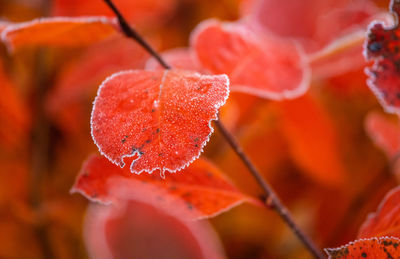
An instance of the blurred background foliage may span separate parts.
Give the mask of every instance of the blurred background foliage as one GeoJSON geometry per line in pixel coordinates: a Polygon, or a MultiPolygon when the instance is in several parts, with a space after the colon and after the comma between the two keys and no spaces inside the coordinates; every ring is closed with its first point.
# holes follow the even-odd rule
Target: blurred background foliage
{"type": "MultiPolygon", "coordinates": [[[[101,81],[114,72],[131,68],[142,68],[149,56],[132,41],[116,36],[111,39],[85,48],[25,48],[10,54],[4,45],[0,45],[0,245],[0,258],[10,259],[29,258],[87,258],[82,235],[82,225],[88,201],[79,195],[70,195],[69,191],[84,160],[97,150],[91,138],[89,125],[92,102],[101,81]]],[[[367,114],[372,111],[382,113],[381,106],[365,84],[364,65],[335,76],[313,77],[310,90],[306,95],[293,101],[275,102],[239,93],[232,93],[228,102],[221,112],[223,121],[240,140],[246,151],[292,212],[299,225],[314,238],[320,247],[334,247],[355,239],[359,227],[369,212],[373,211],[386,192],[397,184],[399,175],[383,152],[373,144],[364,127],[367,114]]],[[[308,258],[309,254],[272,210],[244,204],[210,220],[220,237],[229,258],[308,258]]],[[[240,16],[240,9],[251,0],[169,0],[162,4],[152,3],[148,12],[143,11],[140,19],[132,11],[131,22],[159,51],[188,45],[189,34],[200,21],[213,17],[223,20],[237,20],[240,16]]],[[[45,16],[102,14],[103,9],[91,0],[70,1],[64,0],[1,0],[0,15],[4,21],[19,22],[45,16]],[[86,10],[85,1],[91,2],[86,10]]],[[[245,192],[258,197],[262,193],[243,165],[216,131],[203,155],[211,160],[245,192]]],[[[375,0],[375,4],[386,10],[389,1],[375,0]]],[[[397,120],[389,115],[388,120],[397,120]]]]}

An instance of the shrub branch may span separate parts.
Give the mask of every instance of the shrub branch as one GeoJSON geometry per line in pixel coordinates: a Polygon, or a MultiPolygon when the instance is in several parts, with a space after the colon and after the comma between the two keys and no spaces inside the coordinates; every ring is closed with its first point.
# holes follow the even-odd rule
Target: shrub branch
{"type": "MultiPolygon", "coordinates": [[[[239,144],[237,140],[228,131],[219,119],[215,123],[215,124],[227,142],[246,166],[250,172],[267,196],[266,200],[264,202],[266,206],[273,209],[281,218],[315,258],[322,259],[324,257],[312,240],[304,233],[294,221],[292,216],[286,207],[281,202],[274,190],[272,188],[261,175],[239,144]]],[[[154,50],[128,23],[112,1],[113,0],[103,0],[112,10],[115,14],[117,16],[122,33],[127,37],[131,38],[139,44],[166,69],[170,69],[171,68],[162,58],[159,53],[154,50]]]]}

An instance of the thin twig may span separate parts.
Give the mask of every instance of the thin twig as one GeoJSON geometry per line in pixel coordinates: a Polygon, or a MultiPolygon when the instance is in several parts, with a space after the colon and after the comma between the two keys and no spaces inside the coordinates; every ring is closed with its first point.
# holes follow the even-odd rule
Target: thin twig
{"type": "Polygon", "coordinates": [[[123,16],[111,0],[104,0],[105,3],[110,7],[117,17],[119,22],[119,24],[124,35],[134,40],[138,43],[147,51],[166,69],[170,69],[170,67],[161,57],[144,39],[131,27],[123,16]]]}
{"type": "MultiPolygon", "coordinates": [[[[232,135],[229,133],[220,120],[217,120],[215,123],[223,135],[226,140],[247,167],[267,196],[267,198],[265,202],[267,206],[275,210],[281,218],[290,228],[309,250],[314,257],[320,259],[324,258],[320,251],[307,235],[305,235],[295,223],[291,215],[285,206],[283,206],[280,200],[274,191],[264,179],[244,152],[232,135]]],[[[169,69],[171,68],[161,57],[156,51],[152,49],[148,43],[129,25],[112,1],[113,0],[103,0],[106,2],[116,15],[119,21],[122,31],[126,36],[135,40],[149,52],[164,68],[169,69]]]]}

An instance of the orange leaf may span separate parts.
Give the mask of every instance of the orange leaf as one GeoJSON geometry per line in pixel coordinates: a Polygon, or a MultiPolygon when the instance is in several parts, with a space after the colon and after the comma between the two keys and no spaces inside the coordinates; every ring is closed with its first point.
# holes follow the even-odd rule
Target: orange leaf
{"type": "Polygon", "coordinates": [[[159,70],[155,71],[133,70],[115,74],[104,81],[100,88],[94,103],[91,121],[93,138],[100,151],[112,162],[121,166],[125,166],[124,158],[129,157],[135,158],[131,165],[131,171],[139,174],[143,172],[151,173],[158,169],[161,175],[166,171],[174,172],[182,169],[198,158],[212,132],[211,121],[215,119],[217,111],[225,102],[228,96],[228,79],[225,75],[213,76],[200,75],[198,73],[180,70],[159,70]]]}
{"type": "Polygon", "coordinates": [[[228,75],[231,81],[231,90],[255,95],[264,98],[276,100],[295,98],[305,93],[309,86],[310,73],[308,65],[300,48],[292,42],[284,42],[271,38],[263,38],[243,24],[237,23],[224,23],[214,20],[208,20],[200,24],[191,35],[191,44],[194,49],[201,64],[207,69],[214,73],[224,73],[228,75]]]}
{"type": "Polygon", "coordinates": [[[69,18],[58,17],[56,18],[42,18],[22,23],[18,23],[8,26],[1,34],[2,39],[7,45],[10,51],[27,46],[45,46],[68,47],[77,47],[91,44],[102,40],[115,33],[117,26],[115,20],[103,17],[91,17],[69,18]]]}
{"type": "MultiPolygon", "coordinates": [[[[111,192],[113,179],[120,179],[124,184],[133,183],[137,186],[153,186],[155,188],[165,190],[169,196],[172,195],[180,198],[186,202],[188,214],[192,214],[193,209],[197,210],[195,215],[191,216],[196,218],[213,217],[245,201],[251,201],[255,203],[253,199],[241,193],[233,184],[229,182],[215,166],[203,159],[199,159],[189,167],[175,174],[168,174],[165,180],[156,174],[149,175],[143,174],[138,176],[131,173],[127,167],[121,169],[113,164],[103,157],[92,155],[84,164],[71,191],[80,193],[92,201],[97,201],[103,203],[111,203],[116,201],[111,192]]],[[[169,204],[166,198],[158,202],[168,208],[169,204]]],[[[141,188],[137,187],[135,189],[141,188]]]]}
{"type": "Polygon", "coordinates": [[[303,169],[303,171],[314,179],[326,185],[337,186],[344,182],[346,177],[344,167],[342,163],[338,146],[338,140],[334,126],[327,112],[317,101],[312,95],[306,95],[295,100],[283,102],[279,104],[281,109],[282,115],[281,117],[283,130],[289,143],[290,150],[296,163],[303,169]]]}
{"type": "Polygon", "coordinates": [[[325,249],[326,253],[329,255],[329,259],[353,259],[368,258],[372,259],[393,258],[400,258],[400,250],[397,248],[400,244],[400,239],[392,237],[379,237],[381,238],[360,239],[338,248],[332,248],[325,249]]]}
{"type": "Polygon", "coordinates": [[[360,229],[358,237],[361,238],[373,237],[390,236],[396,237],[400,238],[400,187],[396,187],[389,192],[382,201],[379,206],[376,213],[369,214],[367,220],[363,224],[360,229]]]}

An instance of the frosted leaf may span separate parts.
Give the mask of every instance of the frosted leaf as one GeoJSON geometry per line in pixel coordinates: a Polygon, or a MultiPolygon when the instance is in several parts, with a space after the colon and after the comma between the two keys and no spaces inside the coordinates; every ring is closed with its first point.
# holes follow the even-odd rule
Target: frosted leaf
{"type": "Polygon", "coordinates": [[[202,150],[212,133],[211,120],[216,119],[217,110],[225,103],[229,93],[229,81],[226,75],[211,76],[201,75],[194,72],[179,70],[160,70],[154,71],[132,70],[118,73],[113,75],[104,81],[99,90],[95,100],[91,118],[92,136],[101,153],[114,163],[122,167],[125,165],[124,158],[133,157],[130,170],[138,174],[144,171],[151,173],[155,170],[159,169],[162,176],[166,170],[174,172],[183,168],[199,157],[202,150]]]}

